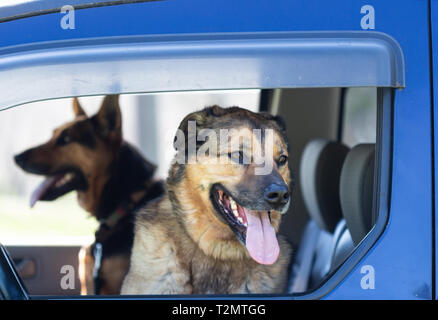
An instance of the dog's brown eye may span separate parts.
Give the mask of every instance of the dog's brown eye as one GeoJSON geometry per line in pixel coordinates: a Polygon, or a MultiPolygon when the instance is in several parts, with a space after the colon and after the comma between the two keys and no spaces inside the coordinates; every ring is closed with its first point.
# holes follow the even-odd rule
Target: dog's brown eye
{"type": "Polygon", "coordinates": [[[281,166],[285,164],[287,162],[288,158],[287,156],[283,155],[279,157],[278,161],[278,165],[281,166]]]}
{"type": "Polygon", "coordinates": [[[228,155],[231,160],[235,163],[239,164],[243,164],[243,162],[244,156],[242,151],[237,151],[233,152],[228,154],[228,155]]]}
{"type": "Polygon", "coordinates": [[[58,139],[56,142],[57,145],[62,146],[67,144],[71,142],[71,137],[65,134],[62,134],[58,139]]]}

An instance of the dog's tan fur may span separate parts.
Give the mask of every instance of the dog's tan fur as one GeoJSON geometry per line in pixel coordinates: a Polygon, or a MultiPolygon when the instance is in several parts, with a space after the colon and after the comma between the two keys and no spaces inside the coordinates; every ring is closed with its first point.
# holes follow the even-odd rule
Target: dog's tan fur
{"type": "MultiPolygon", "coordinates": [[[[167,192],[162,198],[151,203],[137,214],[135,236],[129,271],[122,286],[122,294],[220,294],[243,293],[279,293],[284,291],[287,284],[287,277],[291,256],[291,249],[288,243],[279,236],[280,254],[277,261],[271,265],[259,264],[251,258],[245,246],[239,241],[229,226],[220,219],[210,199],[210,189],[213,183],[222,183],[233,193],[238,193],[243,183],[257,189],[253,182],[255,165],[251,164],[247,168],[232,163],[224,164],[209,164],[199,159],[195,164],[182,164],[174,163],[170,169],[167,184],[167,192]]],[[[254,113],[238,108],[231,110],[215,106],[187,116],[179,127],[184,129],[188,120],[195,120],[201,127],[219,128],[223,127],[237,129],[236,134],[252,138],[252,150],[261,142],[252,136],[253,123],[274,130],[274,158],[287,154],[288,147],[284,134],[273,117],[254,113]]],[[[290,173],[287,165],[282,167],[274,166],[274,170],[280,174],[286,184],[290,184],[290,173]]],[[[272,225],[277,232],[282,215],[277,211],[272,211],[271,216],[272,225]]],[[[230,151],[231,150],[219,150],[217,154],[230,151]]]]}

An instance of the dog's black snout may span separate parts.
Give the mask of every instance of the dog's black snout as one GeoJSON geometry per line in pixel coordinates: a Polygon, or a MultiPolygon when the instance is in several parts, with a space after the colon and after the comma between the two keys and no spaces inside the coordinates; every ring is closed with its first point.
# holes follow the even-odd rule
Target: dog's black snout
{"type": "Polygon", "coordinates": [[[272,184],[266,188],[265,191],[264,197],[267,202],[274,205],[281,205],[286,204],[289,200],[289,191],[286,185],[282,184],[283,185],[276,184],[272,184]]]}
{"type": "Polygon", "coordinates": [[[28,157],[28,153],[26,152],[24,152],[19,154],[15,156],[14,155],[14,159],[17,165],[21,166],[19,167],[24,167],[26,163],[28,157]]]}

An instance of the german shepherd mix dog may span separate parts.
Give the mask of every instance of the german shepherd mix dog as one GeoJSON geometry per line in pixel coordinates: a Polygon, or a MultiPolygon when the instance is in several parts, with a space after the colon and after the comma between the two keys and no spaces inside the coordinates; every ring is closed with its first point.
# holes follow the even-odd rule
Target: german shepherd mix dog
{"type": "Polygon", "coordinates": [[[122,139],[122,124],[118,96],[106,96],[97,114],[91,117],[87,116],[75,97],[73,101],[74,120],[54,130],[52,138],[47,142],[15,156],[16,163],[26,172],[47,176],[40,186],[33,192],[31,199],[31,207],[38,201],[51,201],[71,191],[77,191],[78,203],[101,223],[95,235],[95,241],[90,247],[80,250],[79,268],[82,294],[119,294],[123,279],[128,270],[130,253],[133,241],[134,211],[152,199],[164,194],[164,182],[152,179],[156,167],[140,155],[138,151],[122,139]]]}
{"type": "MultiPolygon", "coordinates": [[[[291,177],[288,165],[288,147],[284,125],[280,118],[263,113],[255,113],[237,107],[227,108],[215,106],[188,115],[181,123],[175,139],[179,146],[177,157],[182,155],[185,161],[174,161],[169,171],[165,195],[149,203],[144,209],[137,211],[135,235],[129,270],[122,287],[122,294],[201,294],[278,293],[286,291],[288,272],[292,251],[288,243],[275,233],[279,230],[281,215],[287,211],[290,201],[290,187],[291,177]],[[249,143],[221,144],[216,148],[210,148],[208,152],[202,152],[203,144],[192,144],[194,152],[189,152],[192,136],[201,134],[206,127],[220,136],[222,129],[229,130],[228,140],[238,137],[249,143]],[[258,174],[261,164],[254,151],[264,148],[265,154],[271,154],[266,160],[272,164],[272,169],[263,174],[258,174]],[[271,141],[255,133],[256,129],[270,129],[273,134],[271,141]],[[210,161],[220,157],[229,161],[220,164],[210,161]],[[194,132],[188,129],[193,123],[197,124],[194,132]]],[[[215,135],[208,135],[206,141],[215,135]]]]}

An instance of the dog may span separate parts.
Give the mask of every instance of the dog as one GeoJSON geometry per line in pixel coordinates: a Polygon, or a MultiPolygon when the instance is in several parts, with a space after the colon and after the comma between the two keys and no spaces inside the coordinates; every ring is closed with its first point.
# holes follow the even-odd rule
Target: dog
{"type": "Polygon", "coordinates": [[[147,160],[131,145],[122,139],[122,121],[118,95],[105,96],[98,113],[88,118],[77,98],[73,99],[74,120],[65,124],[54,130],[53,135],[49,141],[15,156],[15,161],[20,168],[29,173],[46,176],[44,180],[31,195],[31,207],[38,201],[51,201],[72,191],[76,191],[79,204],[101,223],[95,234],[95,241],[91,246],[82,248],[79,254],[79,270],[81,285],[81,294],[119,294],[122,282],[129,266],[129,259],[133,241],[134,211],[149,201],[164,194],[164,182],[154,179],[155,165],[147,160]]]}
{"type": "Polygon", "coordinates": [[[238,107],[224,108],[213,106],[190,114],[181,122],[175,138],[176,157],[185,161],[174,161],[169,170],[165,195],[150,202],[147,206],[136,213],[135,234],[129,269],[122,286],[121,294],[227,294],[280,293],[286,291],[289,267],[292,259],[292,247],[287,241],[277,234],[282,214],[286,213],[291,201],[291,175],[288,165],[288,145],[284,122],[281,118],[264,113],[254,113],[238,107]],[[264,140],[265,150],[273,150],[269,159],[273,169],[263,174],[257,174],[257,169],[262,169],[259,161],[246,154],[261,148],[264,140]],[[251,143],[224,144],[206,151],[205,145],[219,136],[222,129],[229,129],[228,141],[238,136],[251,143]],[[210,129],[210,135],[204,136],[206,143],[200,143],[197,139],[190,141],[194,135],[199,137],[204,129],[210,129]],[[254,134],[255,129],[273,132],[271,140],[254,134]],[[221,157],[226,160],[226,164],[213,161],[221,157]]]}

